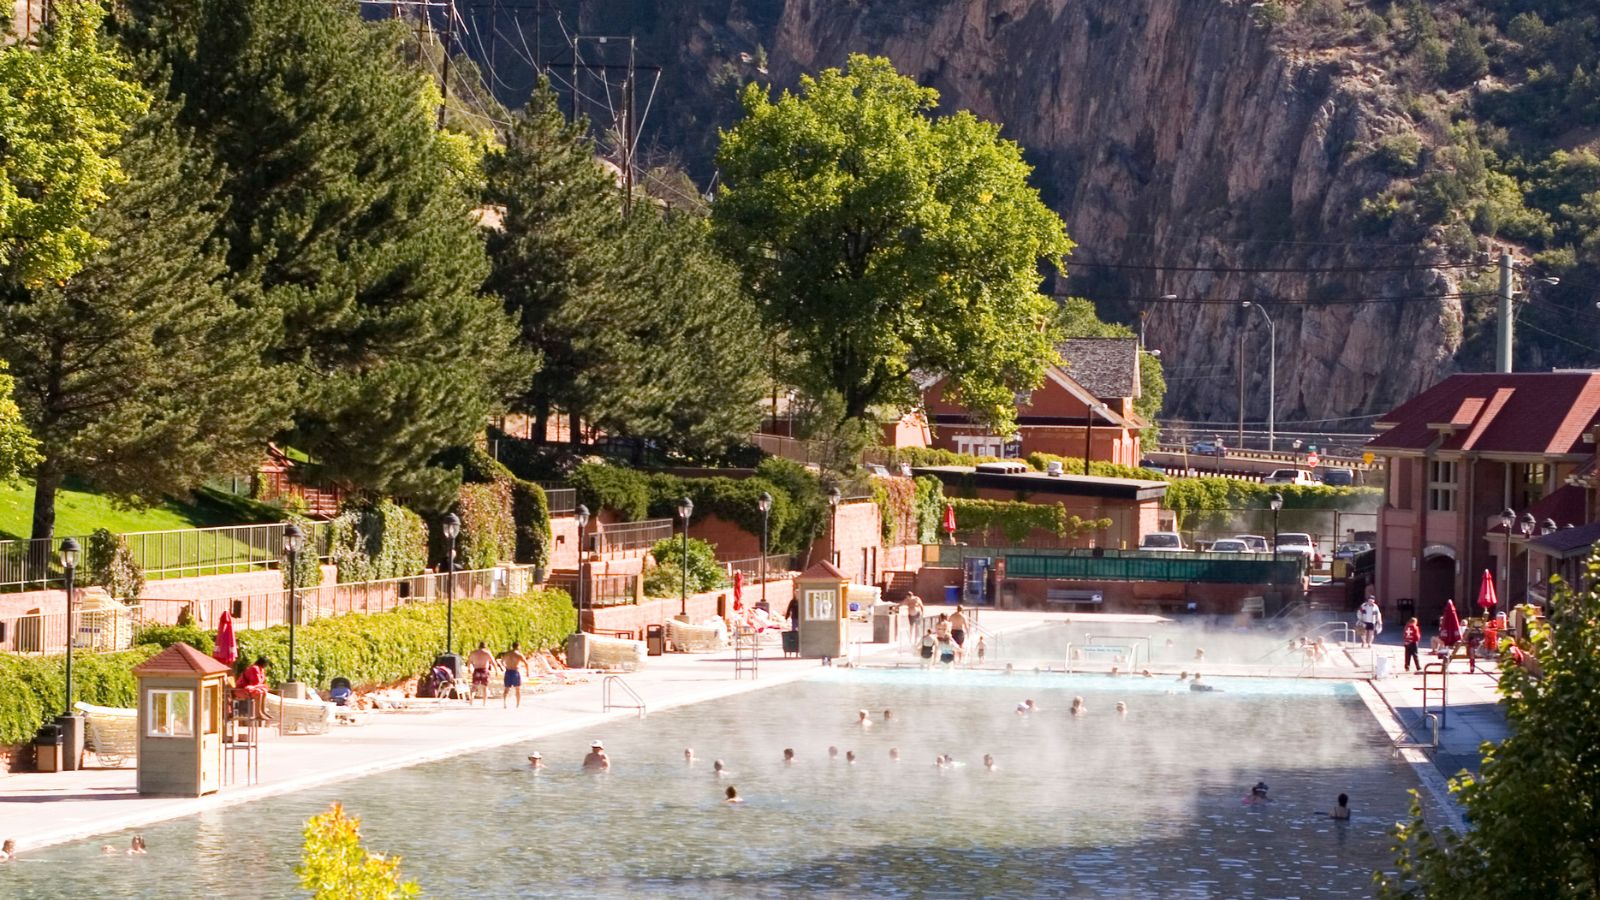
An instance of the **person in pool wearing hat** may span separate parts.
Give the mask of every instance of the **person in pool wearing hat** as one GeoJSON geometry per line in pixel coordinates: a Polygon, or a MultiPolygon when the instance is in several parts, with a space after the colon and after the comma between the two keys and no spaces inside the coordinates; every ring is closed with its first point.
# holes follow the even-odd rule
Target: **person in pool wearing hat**
{"type": "Polygon", "coordinates": [[[531,768],[536,771],[545,768],[543,758],[540,752],[536,751],[527,757],[531,768]]]}
{"type": "Polygon", "coordinates": [[[603,742],[599,740],[591,741],[591,749],[584,759],[582,765],[584,771],[599,772],[605,772],[609,770],[611,764],[608,756],[605,751],[603,742]]]}
{"type": "Polygon", "coordinates": [[[1271,798],[1267,795],[1269,789],[1266,783],[1260,780],[1250,789],[1250,793],[1244,802],[1248,804],[1253,804],[1269,802],[1271,798]]]}

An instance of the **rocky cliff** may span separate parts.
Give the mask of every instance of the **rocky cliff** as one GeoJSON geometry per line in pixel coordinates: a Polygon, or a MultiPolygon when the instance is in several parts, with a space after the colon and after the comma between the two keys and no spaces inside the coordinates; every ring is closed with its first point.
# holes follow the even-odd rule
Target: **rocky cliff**
{"type": "MultiPolygon", "coordinates": [[[[1456,270],[1426,268],[1444,256],[1417,244],[1373,243],[1356,231],[1362,199],[1381,192],[1390,179],[1369,158],[1372,145],[1404,118],[1396,92],[1357,54],[1297,53],[1253,20],[1249,4],[1222,0],[706,0],[676,4],[649,23],[663,44],[679,48],[671,66],[690,73],[663,102],[668,119],[693,118],[703,132],[707,109],[730,115],[728,80],[768,79],[750,69],[748,54],[764,46],[773,82],[792,86],[803,72],[840,64],[851,51],[884,54],[903,71],[940,90],[942,108],[966,108],[1003,125],[1037,166],[1036,183],[1079,243],[1070,281],[1058,290],[1091,297],[1106,316],[1134,323],[1145,312],[1149,346],[1162,350],[1169,379],[1168,416],[1229,422],[1237,413],[1237,342],[1242,334],[1247,419],[1265,420],[1268,347],[1265,318],[1238,301],[1256,300],[1276,323],[1278,420],[1320,430],[1365,426],[1364,416],[1385,410],[1448,372],[1463,332],[1460,302],[1435,298],[1457,291],[1456,270]],[[721,71],[721,81],[693,75],[721,71]]],[[[688,161],[704,160],[710,146],[673,125],[666,126],[688,161]]],[[[624,25],[589,3],[595,24],[624,25]]]]}

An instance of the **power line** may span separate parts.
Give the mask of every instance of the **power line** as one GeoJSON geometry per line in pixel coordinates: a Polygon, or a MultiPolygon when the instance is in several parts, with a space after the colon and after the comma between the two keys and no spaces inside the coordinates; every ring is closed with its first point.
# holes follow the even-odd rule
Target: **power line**
{"type": "Polygon", "coordinates": [[[1468,262],[1440,263],[1416,263],[1385,265],[1346,266],[1330,267],[1258,267],[1190,266],[1100,262],[1073,260],[1069,264],[1069,269],[1089,267],[1124,270],[1172,272],[1199,272],[1225,274],[1298,273],[1332,274],[1445,269],[1482,268],[1481,264],[1468,262]]]}
{"type": "Polygon", "coordinates": [[[1421,295],[1347,297],[1313,300],[1264,299],[1257,297],[1218,298],[1214,297],[1193,298],[1162,296],[1096,297],[1099,301],[1187,306],[1192,305],[1239,305],[1245,302],[1271,304],[1276,307],[1289,306],[1314,307],[1338,305],[1357,305],[1387,303],[1430,302],[1457,299],[1472,299],[1498,296],[1493,292],[1457,292],[1452,293],[1421,295]]]}

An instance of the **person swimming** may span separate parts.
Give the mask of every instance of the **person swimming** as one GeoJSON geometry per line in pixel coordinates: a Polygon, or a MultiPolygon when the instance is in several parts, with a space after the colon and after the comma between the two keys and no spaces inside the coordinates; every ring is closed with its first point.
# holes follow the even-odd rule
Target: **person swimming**
{"type": "Polygon", "coordinates": [[[892,718],[892,709],[883,709],[883,719],[885,723],[889,722],[892,718]]]}
{"type": "Polygon", "coordinates": [[[1250,793],[1245,802],[1250,803],[1256,803],[1269,802],[1271,798],[1267,795],[1269,789],[1266,783],[1260,780],[1250,789],[1250,793]]]}
{"type": "Polygon", "coordinates": [[[715,777],[723,777],[729,774],[726,769],[722,759],[715,759],[713,765],[713,772],[715,777]]]}
{"type": "Polygon", "coordinates": [[[739,797],[736,788],[730,785],[725,789],[725,802],[731,804],[743,803],[743,799],[739,797]]]}
{"type": "Polygon", "coordinates": [[[17,858],[17,854],[15,840],[7,838],[0,845],[0,862],[8,862],[13,861],[17,858]]]}
{"type": "Polygon", "coordinates": [[[983,757],[983,763],[987,771],[995,771],[997,767],[993,755],[985,753],[983,757]]]}
{"type": "Polygon", "coordinates": [[[857,724],[864,728],[870,728],[874,724],[871,719],[866,709],[862,709],[858,711],[857,724]]]}
{"type": "Polygon", "coordinates": [[[1149,678],[1153,677],[1153,673],[1147,668],[1141,671],[1141,676],[1145,678],[1149,678]]]}
{"type": "Polygon", "coordinates": [[[1197,672],[1194,676],[1189,686],[1190,690],[1196,692],[1209,692],[1217,690],[1212,685],[1200,683],[1201,679],[1201,675],[1197,672]]]}
{"type": "Polygon", "coordinates": [[[1336,805],[1329,814],[1330,818],[1337,820],[1350,820],[1351,814],[1348,795],[1344,793],[1340,793],[1337,797],[1336,805]]]}
{"type": "Polygon", "coordinates": [[[856,762],[856,753],[852,750],[848,750],[845,755],[847,764],[854,765],[856,762]]]}
{"type": "Polygon", "coordinates": [[[898,763],[900,760],[900,752],[897,747],[891,747],[889,750],[889,757],[892,762],[898,763]]]}
{"type": "Polygon", "coordinates": [[[1117,714],[1124,716],[1127,714],[1128,710],[1126,703],[1122,701],[1117,701],[1115,708],[1117,714]]]}
{"type": "Polygon", "coordinates": [[[535,770],[543,769],[545,766],[541,752],[535,751],[527,757],[530,767],[535,770]]]}
{"type": "Polygon", "coordinates": [[[837,747],[830,745],[827,750],[828,756],[830,761],[834,761],[838,758],[839,751],[837,747]]]}
{"type": "Polygon", "coordinates": [[[1205,652],[1203,648],[1197,648],[1195,652],[1194,661],[1203,661],[1205,658],[1205,652]]]}
{"type": "Polygon", "coordinates": [[[611,764],[608,756],[605,751],[602,740],[591,741],[591,749],[582,762],[582,767],[585,771],[598,772],[604,772],[609,771],[611,764]]]}
{"type": "Polygon", "coordinates": [[[795,760],[795,751],[791,748],[785,748],[783,752],[783,761],[786,766],[790,766],[794,764],[795,760]]]}
{"type": "Polygon", "coordinates": [[[130,847],[127,851],[128,855],[145,855],[147,851],[145,840],[141,835],[134,835],[131,840],[130,847]]]}
{"type": "Polygon", "coordinates": [[[692,764],[695,760],[695,755],[693,749],[686,747],[683,752],[683,757],[686,764],[692,764]]]}
{"type": "Polygon", "coordinates": [[[1185,670],[1180,673],[1176,681],[1182,682],[1186,681],[1188,677],[1188,672],[1185,670]]]}
{"type": "Polygon", "coordinates": [[[1086,714],[1086,706],[1082,697],[1078,696],[1073,699],[1070,712],[1072,716],[1082,716],[1086,714]]]}

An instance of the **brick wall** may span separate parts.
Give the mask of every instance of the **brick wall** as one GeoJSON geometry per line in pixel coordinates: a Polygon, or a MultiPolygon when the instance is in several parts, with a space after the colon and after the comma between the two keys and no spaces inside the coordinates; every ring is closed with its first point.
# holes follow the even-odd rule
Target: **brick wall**
{"type": "Polygon", "coordinates": [[[761,556],[761,542],[759,534],[751,534],[739,525],[715,515],[707,515],[692,521],[689,531],[690,537],[706,541],[714,545],[717,558],[725,560],[747,559],[761,556]]]}
{"type": "MultiPolygon", "coordinates": [[[[151,602],[146,610],[146,617],[166,621],[175,621],[177,610],[187,601],[236,595],[264,593],[283,589],[282,575],[277,569],[217,575],[154,580],[147,581],[142,600],[151,602]],[[169,607],[174,611],[169,614],[165,612],[169,607]]],[[[64,613],[66,609],[66,594],[64,590],[52,589],[0,595],[0,618],[9,619],[37,609],[46,614],[64,613]]],[[[336,583],[336,568],[329,565],[323,565],[323,584],[336,583]]]]}
{"type": "MultiPolygon", "coordinates": [[[[617,630],[634,632],[636,639],[642,639],[646,625],[664,623],[679,614],[682,604],[680,598],[649,599],[640,604],[609,607],[585,611],[585,624],[591,630],[617,630]]],[[[689,595],[687,606],[691,622],[699,622],[719,614],[719,606],[731,612],[733,602],[731,588],[689,595]]],[[[782,616],[793,596],[793,579],[784,579],[767,583],[767,598],[769,606],[776,615],[782,616]]],[[[753,605],[761,599],[761,584],[745,586],[744,601],[753,605]]]]}
{"type": "Polygon", "coordinates": [[[813,562],[828,559],[830,546],[836,551],[833,558],[836,566],[855,583],[874,584],[881,580],[881,573],[889,570],[886,566],[879,512],[875,502],[844,502],[838,507],[836,515],[826,521],[823,535],[811,546],[809,559],[813,562]],[[834,519],[837,523],[837,541],[829,542],[834,519]]]}

